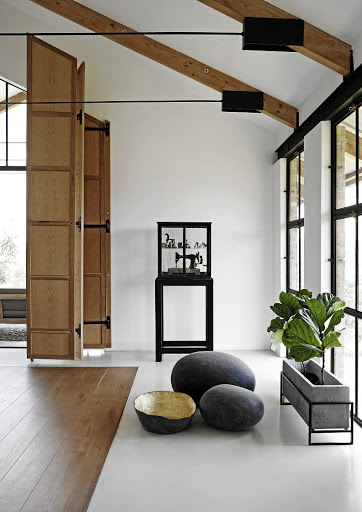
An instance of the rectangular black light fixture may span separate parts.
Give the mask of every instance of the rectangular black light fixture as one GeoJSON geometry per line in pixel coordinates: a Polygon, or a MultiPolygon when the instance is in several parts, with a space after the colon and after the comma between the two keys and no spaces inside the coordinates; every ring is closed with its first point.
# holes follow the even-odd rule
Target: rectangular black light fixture
{"type": "Polygon", "coordinates": [[[278,51],[295,51],[288,46],[303,46],[304,42],[304,20],[300,19],[285,19],[263,18],[245,17],[243,28],[243,50],[278,51]]]}
{"type": "Polygon", "coordinates": [[[263,92],[259,91],[255,92],[243,91],[229,91],[225,90],[222,94],[222,111],[227,112],[248,112],[257,113],[263,110],[264,104],[264,97],[263,92]]]}

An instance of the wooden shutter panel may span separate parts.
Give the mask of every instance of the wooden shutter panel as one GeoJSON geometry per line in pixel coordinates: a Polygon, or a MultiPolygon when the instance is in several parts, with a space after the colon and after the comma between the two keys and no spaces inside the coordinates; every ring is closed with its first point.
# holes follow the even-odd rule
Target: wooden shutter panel
{"type": "Polygon", "coordinates": [[[106,220],[110,221],[110,136],[105,126],[109,128],[109,122],[103,122],[87,114],[85,118],[85,151],[84,174],[84,221],[85,225],[84,234],[84,348],[111,348],[111,330],[103,323],[111,314],[110,240],[111,234],[106,232],[106,228],[93,227],[99,225],[105,226],[106,220]]]}
{"type": "MultiPolygon", "coordinates": [[[[77,106],[76,103],[28,104],[27,178],[27,304],[28,358],[74,359],[81,356],[81,342],[75,336],[75,327],[82,326],[81,305],[81,260],[82,235],[75,224],[82,210],[82,191],[80,187],[82,168],[82,131],[77,124],[77,106]]],[[[34,37],[28,36],[28,49],[27,89],[29,102],[75,102],[77,98],[77,64],[75,58],[34,37]]],[[[82,94],[78,89],[78,96],[82,94]]]]}

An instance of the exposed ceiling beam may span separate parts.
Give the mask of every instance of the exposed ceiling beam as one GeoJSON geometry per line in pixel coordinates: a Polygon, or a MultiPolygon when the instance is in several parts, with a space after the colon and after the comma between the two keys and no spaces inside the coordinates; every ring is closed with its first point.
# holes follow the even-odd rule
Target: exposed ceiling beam
{"type": "MultiPolygon", "coordinates": [[[[22,102],[26,101],[26,92],[20,92],[11,97],[9,97],[9,103],[13,102],[16,103],[22,102]]],[[[6,111],[6,101],[2,101],[1,103],[0,101],[0,114],[6,111]]],[[[8,105],[8,110],[9,110],[18,105],[8,105]]]]}
{"type": "MultiPolygon", "coordinates": [[[[148,37],[141,35],[129,36],[107,35],[107,38],[138,53],[189,77],[221,93],[223,90],[258,91],[257,89],[173,49],[148,37]]],[[[35,3],[94,32],[136,32],[136,31],[81,4],[73,0],[30,0],[35,3]]],[[[293,128],[297,127],[297,109],[290,105],[276,98],[264,93],[264,106],[263,113],[293,128]]]]}
{"type": "MultiPolygon", "coordinates": [[[[357,153],[356,150],[356,134],[351,132],[347,129],[346,130],[346,137],[345,152],[352,156],[352,157],[356,157],[357,153]]],[[[360,136],[359,139],[359,159],[362,160],[362,139],[360,136]]]]}
{"type": "MultiPolygon", "coordinates": [[[[304,46],[290,46],[290,48],[331,69],[343,75],[347,75],[352,71],[350,63],[351,46],[343,41],[333,36],[310,24],[305,22],[304,25],[304,46]]],[[[297,17],[263,0],[197,0],[200,2],[242,23],[245,17],[297,19],[297,17]]]]}

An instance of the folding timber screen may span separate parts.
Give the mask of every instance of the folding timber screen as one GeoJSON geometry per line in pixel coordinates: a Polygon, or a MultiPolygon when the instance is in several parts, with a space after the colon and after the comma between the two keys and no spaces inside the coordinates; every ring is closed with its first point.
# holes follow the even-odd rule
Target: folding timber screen
{"type": "MultiPolygon", "coordinates": [[[[41,358],[73,359],[81,356],[82,348],[81,340],[74,329],[82,327],[82,235],[75,223],[82,215],[83,152],[82,141],[84,124],[79,124],[83,116],[77,122],[77,115],[82,107],[74,103],[28,104],[27,192],[27,290],[28,358],[41,358]]],[[[76,59],[34,37],[28,36],[28,66],[27,89],[29,102],[73,102],[82,100],[84,83],[84,65],[79,69],[78,76],[76,59]]]]}
{"type": "Polygon", "coordinates": [[[84,171],[84,309],[84,335],[83,340],[85,348],[111,348],[110,311],[111,287],[110,266],[110,219],[110,125],[108,121],[103,122],[87,114],[85,118],[85,148],[84,171]]]}

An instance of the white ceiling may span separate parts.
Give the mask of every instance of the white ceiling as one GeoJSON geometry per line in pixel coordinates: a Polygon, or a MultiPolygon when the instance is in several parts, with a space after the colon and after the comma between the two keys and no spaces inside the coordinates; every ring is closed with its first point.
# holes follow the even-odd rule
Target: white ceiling
{"type": "MultiPolygon", "coordinates": [[[[241,37],[157,36],[156,39],[272,95],[299,108],[325,76],[332,78],[335,73],[297,53],[248,52],[241,49],[241,37]]],[[[180,30],[223,31],[242,32],[242,24],[194,0],[117,0],[102,2],[95,0],[81,0],[81,3],[140,31],[176,31],[180,30]]],[[[146,79],[126,93],[134,98],[150,99],[154,97],[163,98],[220,98],[219,93],[169,70],[165,71],[159,64],[150,62],[128,50],[108,41],[100,43],[93,38],[78,38],[79,45],[93,46],[94,66],[107,66],[95,60],[100,58],[97,48],[112,47],[112,60],[108,61],[110,76],[114,73],[115,58],[122,63],[122,78],[127,81],[128,73],[148,75],[153,87],[146,79]]],[[[351,0],[343,3],[339,0],[274,0],[273,4],[298,16],[328,32],[352,44],[361,32],[362,0],[351,0]]],[[[46,25],[52,30],[67,31],[80,31],[79,27],[36,5],[29,0],[0,0],[0,11],[6,13],[1,6],[17,10],[17,16],[12,18],[11,26],[7,24],[3,14],[0,29],[15,30],[43,30],[46,25]],[[29,28],[29,18],[33,21],[29,28]]],[[[246,115],[247,119],[273,131],[278,131],[279,123],[262,115],[246,115]]],[[[87,55],[87,66],[93,64],[87,55]]],[[[63,45],[69,47],[69,39],[63,45]]]]}

